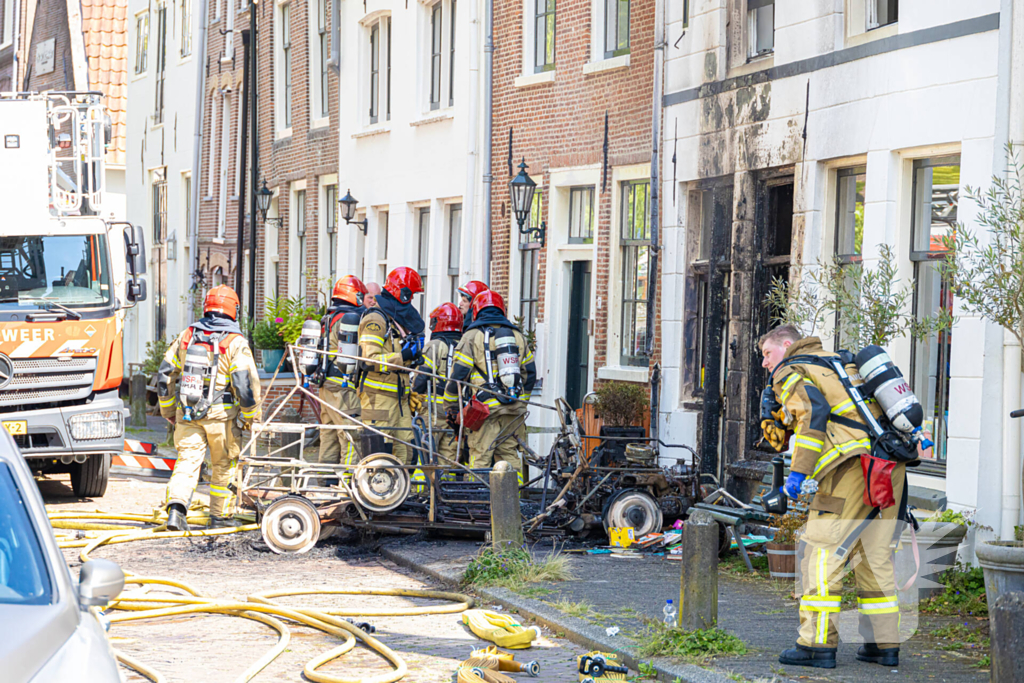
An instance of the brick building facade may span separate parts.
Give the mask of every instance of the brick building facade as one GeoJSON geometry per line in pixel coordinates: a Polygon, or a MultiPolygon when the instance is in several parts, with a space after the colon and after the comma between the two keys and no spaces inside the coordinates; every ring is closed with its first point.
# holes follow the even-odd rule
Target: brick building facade
{"type": "Polygon", "coordinates": [[[524,326],[537,332],[539,373],[544,383],[543,402],[564,395],[575,408],[600,379],[648,382],[648,359],[643,355],[650,229],[649,212],[652,121],[654,0],[611,0],[601,3],[568,0],[555,7],[531,2],[505,3],[495,6],[495,35],[491,284],[507,299],[510,317],[522,316],[524,326]],[[546,228],[545,243],[520,234],[511,211],[508,184],[524,158],[537,185],[530,226],[546,228]]]}

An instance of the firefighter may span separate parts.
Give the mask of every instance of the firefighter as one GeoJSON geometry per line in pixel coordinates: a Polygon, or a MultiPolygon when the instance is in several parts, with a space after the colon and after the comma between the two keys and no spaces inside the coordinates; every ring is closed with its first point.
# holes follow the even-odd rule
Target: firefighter
{"type": "Polygon", "coordinates": [[[517,473],[522,484],[522,465],[516,437],[524,433],[522,418],[526,411],[526,402],[530,399],[536,378],[534,358],[521,331],[508,321],[504,302],[500,295],[489,290],[474,296],[471,307],[473,322],[468,325],[456,350],[454,363],[444,397],[448,420],[453,423],[458,420],[460,386],[454,380],[469,382],[478,387],[475,397],[486,406],[489,412],[481,427],[467,436],[471,468],[488,468],[496,461],[506,461],[517,473]]]}
{"type": "MultiPolygon", "coordinates": [[[[463,315],[453,303],[444,303],[429,314],[430,340],[425,346],[423,353],[424,360],[423,369],[440,376],[439,380],[432,380],[426,375],[417,375],[412,388],[417,394],[424,395],[433,401],[429,406],[429,417],[433,422],[433,430],[449,430],[444,414],[444,391],[455,357],[455,349],[462,337],[463,315]],[[428,384],[434,381],[434,391],[432,397],[428,394],[428,384]]],[[[458,461],[458,432],[450,435],[435,431],[438,452],[450,465],[458,461]]]]}
{"type": "Polygon", "coordinates": [[[471,304],[475,296],[488,290],[487,285],[480,281],[472,280],[458,288],[459,296],[458,307],[464,319],[464,329],[470,325],[473,321],[472,317],[471,304]]]}
{"type": "MultiPolygon", "coordinates": [[[[784,651],[778,660],[784,664],[834,669],[839,636],[837,626],[843,591],[842,582],[848,564],[854,568],[858,594],[859,630],[864,642],[856,654],[859,660],[896,668],[899,661],[899,610],[890,547],[899,519],[906,516],[905,464],[896,464],[877,478],[869,474],[872,491],[879,485],[890,487],[899,503],[883,508],[865,503],[866,481],[861,459],[870,458],[872,443],[865,422],[836,372],[814,362],[814,357],[829,358],[837,355],[824,350],[818,337],[804,338],[793,325],[783,325],[768,333],[759,342],[764,367],[771,372],[771,386],[777,402],[772,418],[761,422],[767,439],[780,451],[785,448],[789,432],[795,433],[791,470],[782,491],[795,500],[808,477],[817,481],[817,489],[809,505],[809,519],[801,539],[798,591],[802,593],[799,610],[800,624],[796,647],[784,651]]],[[[845,366],[855,385],[861,383],[854,364],[845,366]]],[[[877,404],[870,401],[869,408],[876,418],[882,414],[877,404]]]]}
{"type": "MultiPolygon", "coordinates": [[[[329,353],[342,353],[352,356],[359,355],[358,332],[361,317],[364,311],[362,304],[368,288],[354,275],[348,275],[338,280],[333,289],[331,305],[322,324],[323,333],[326,338],[326,348],[329,353]]],[[[356,418],[360,416],[361,404],[356,388],[357,360],[328,356],[325,360],[327,367],[319,393],[319,398],[328,405],[356,418]]],[[[360,454],[358,440],[352,436],[352,432],[329,428],[320,430],[320,444],[318,459],[320,463],[338,464],[342,462],[341,453],[345,453],[344,464],[351,465],[359,462],[360,454]]],[[[320,410],[320,420],[323,425],[345,426],[353,424],[325,406],[320,410]]]]}
{"type": "MultiPolygon", "coordinates": [[[[362,358],[359,391],[363,423],[378,428],[398,428],[393,435],[404,441],[412,442],[412,411],[409,400],[411,379],[409,373],[401,371],[400,367],[412,367],[422,362],[423,336],[425,326],[421,316],[411,303],[413,295],[423,292],[422,281],[415,269],[400,267],[389,272],[382,292],[375,297],[377,305],[363,313],[358,330],[358,341],[362,358]]],[[[403,444],[393,442],[392,454],[405,465],[414,462],[414,454],[403,444]]]]}
{"type": "Polygon", "coordinates": [[[229,286],[217,286],[210,290],[204,302],[204,317],[191,325],[169,347],[158,371],[157,392],[161,415],[175,425],[174,442],[178,456],[167,490],[167,528],[177,531],[187,530],[186,512],[193,496],[207,447],[211,458],[210,505],[211,527],[233,526],[234,495],[230,487],[240,453],[242,430],[260,418],[260,383],[257,368],[247,343],[236,321],[239,304],[238,297],[229,286]]]}

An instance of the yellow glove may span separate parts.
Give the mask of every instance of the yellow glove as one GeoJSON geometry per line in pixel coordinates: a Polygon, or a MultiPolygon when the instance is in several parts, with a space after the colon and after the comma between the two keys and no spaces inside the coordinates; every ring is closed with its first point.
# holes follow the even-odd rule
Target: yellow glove
{"type": "Polygon", "coordinates": [[[764,419],[761,424],[764,437],[777,452],[782,452],[785,448],[788,442],[788,433],[785,427],[783,427],[774,419],[764,419]]]}
{"type": "Polygon", "coordinates": [[[423,395],[414,392],[410,392],[409,397],[409,404],[412,411],[417,413],[421,412],[425,402],[423,395]]]}

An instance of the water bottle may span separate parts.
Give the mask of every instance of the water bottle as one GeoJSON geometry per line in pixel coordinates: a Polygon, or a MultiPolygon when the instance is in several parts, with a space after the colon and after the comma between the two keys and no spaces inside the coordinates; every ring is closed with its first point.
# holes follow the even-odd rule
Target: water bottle
{"type": "Polygon", "coordinates": [[[675,628],[677,625],[677,616],[676,609],[671,599],[668,599],[663,609],[664,617],[664,624],[670,628],[675,628]]]}

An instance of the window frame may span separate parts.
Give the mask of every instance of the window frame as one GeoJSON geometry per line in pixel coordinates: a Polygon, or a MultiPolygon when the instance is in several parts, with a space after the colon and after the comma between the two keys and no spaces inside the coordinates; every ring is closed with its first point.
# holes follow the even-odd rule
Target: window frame
{"type": "MultiPolygon", "coordinates": [[[[523,234],[519,233],[518,247],[520,254],[519,289],[519,313],[523,321],[523,332],[536,332],[540,307],[540,298],[539,291],[541,276],[541,245],[539,241],[529,241],[531,233],[523,234]],[[532,276],[527,287],[527,275],[532,276]]],[[[544,219],[544,192],[542,187],[538,186],[534,193],[528,222],[531,229],[539,228],[544,219]]],[[[518,232],[517,226],[513,225],[511,230],[518,232]]]]}
{"type": "Polygon", "coordinates": [[[305,303],[308,286],[307,266],[308,262],[306,246],[308,227],[306,221],[306,212],[307,192],[305,187],[295,190],[293,195],[294,205],[292,209],[295,219],[293,223],[297,241],[298,290],[296,294],[305,303]]]}
{"type": "MultiPolygon", "coordinates": [[[[632,351],[638,326],[636,310],[641,306],[645,307],[644,321],[649,313],[646,309],[648,302],[648,296],[639,297],[640,251],[646,247],[646,262],[649,279],[651,232],[649,209],[650,205],[650,179],[634,179],[620,181],[621,201],[619,223],[619,245],[621,262],[622,286],[620,300],[620,364],[626,366],[649,367],[650,359],[645,355],[635,355],[627,350],[627,346],[632,351]],[[636,188],[644,186],[643,212],[640,237],[637,232],[636,188]],[[631,262],[629,253],[635,251],[632,262],[635,266],[633,273],[628,272],[631,262]],[[627,323],[631,326],[631,334],[627,334],[627,323]],[[628,297],[631,289],[633,296],[628,297]]],[[[649,280],[646,287],[650,287],[649,280]]]]}
{"type": "Polygon", "coordinates": [[[443,59],[443,0],[439,0],[429,6],[430,18],[428,25],[430,30],[429,81],[429,95],[428,102],[430,111],[434,111],[440,109],[443,67],[442,63],[443,59]]]}
{"type": "Polygon", "coordinates": [[[596,188],[593,184],[586,186],[574,186],[569,188],[569,211],[568,240],[569,244],[594,244],[594,217],[596,188]],[[580,209],[584,201],[589,202],[589,225],[586,235],[582,230],[582,222],[577,226],[578,211],[576,198],[581,197],[580,209]],[[574,234],[574,229],[580,227],[578,234],[574,234]]]}
{"type": "Polygon", "coordinates": [[[319,114],[319,118],[326,118],[330,116],[329,77],[329,70],[328,63],[330,56],[330,35],[328,11],[328,0],[316,0],[316,7],[317,20],[316,27],[318,42],[317,64],[319,75],[319,84],[316,94],[318,100],[316,109],[319,114]]]}
{"type": "Polygon", "coordinates": [[[192,0],[180,0],[179,10],[180,14],[181,34],[179,49],[179,57],[183,59],[191,56],[192,52],[192,33],[191,29],[192,13],[192,0]]]}
{"type": "Polygon", "coordinates": [[[881,0],[865,0],[864,17],[865,32],[871,31],[898,23],[899,17],[899,4],[898,0],[884,0],[887,4],[895,6],[891,13],[891,18],[884,22],[878,21],[877,15],[878,5],[881,0]],[[871,19],[873,12],[875,15],[875,22],[873,25],[871,19]]]}
{"type": "Polygon", "coordinates": [[[327,238],[326,242],[327,254],[327,272],[332,288],[338,277],[337,241],[338,237],[338,214],[337,197],[338,187],[337,183],[332,183],[325,186],[324,191],[324,204],[322,208],[324,215],[324,227],[327,238]]]}
{"type": "MultiPolygon", "coordinates": [[[[947,250],[933,250],[925,251],[917,249],[918,215],[918,171],[925,168],[947,167],[955,165],[962,170],[962,155],[958,153],[912,160],[911,169],[911,200],[910,259],[912,270],[913,293],[912,298],[912,315],[916,320],[921,315],[920,302],[922,294],[922,270],[930,267],[946,258],[947,250]]],[[[948,412],[950,397],[950,382],[952,378],[949,366],[952,348],[951,331],[938,332],[936,343],[939,347],[936,360],[937,372],[937,393],[943,393],[942,399],[934,405],[934,411],[930,414],[925,409],[925,420],[932,419],[932,434],[934,459],[922,461],[922,473],[944,475],[948,461],[948,418],[942,418],[940,424],[936,424],[935,415],[948,412]]],[[[914,340],[911,344],[910,381],[915,394],[921,390],[918,384],[918,346],[924,342],[914,340]]],[[[940,272],[935,275],[938,279],[940,290],[940,307],[943,299],[948,297],[949,307],[953,306],[953,293],[947,277],[940,272]]],[[[960,181],[953,204],[958,208],[960,181]]],[[[919,397],[926,407],[928,398],[923,391],[919,397]]],[[[931,244],[931,219],[928,223],[928,237],[931,244]]],[[[955,214],[948,222],[952,225],[956,222],[955,214]]]]}
{"type": "Polygon", "coordinates": [[[157,41],[156,50],[154,95],[155,93],[153,120],[155,124],[162,124],[165,105],[165,88],[166,68],[167,8],[165,3],[156,6],[157,18],[157,41]]]}
{"type": "Polygon", "coordinates": [[[462,213],[463,209],[463,203],[459,202],[448,205],[447,256],[447,273],[450,285],[449,300],[458,301],[458,292],[461,258],[462,213]]]}
{"type": "Polygon", "coordinates": [[[416,269],[420,276],[424,293],[421,297],[419,307],[421,316],[426,317],[426,302],[428,289],[430,233],[431,229],[431,206],[424,206],[416,208],[417,224],[417,239],[416,244],[417,248],[416,259],[417,265],[416,269]]]}
{"type": "Polygon", "coordinates": [[[3,0],[3,23],[1,28],[2,34],[0,37],[0,48],[5,48],[13,43],[14,27],[14,8],[16,4],[15,0],[3,0]]]}
{"type": "Polygon", "coordinates": [[[275,92],[278,134],[290,130],[292,126],[292,117],[293,113],[291,99],[293,71],[291,60],[292,56],[291,29],[291,2],[284,2],[277,5],[277,22],[276,41],[278,62],[275,69],[277,81],[275,92]]]}
{"type": "Polygon", "coordinates": [[[775,8],[776,0],[747,0],[746,16],[747,20],[747,61],[754,61],[774,54],[775,48],[775,8]],[[759,10],[771,6],[772,14],[771,47],[763,50],[757,50],[757,34],[758,20],[760,16],[759,10]]]}
{"type": "Polygon", "coordinates": [[[835,224],[833,244],[833,254],[844,264],[856,263],[863,260],[863,242],[860,252],[852,252],[848,254],[840,252],[840,247],[843,240],[842,229],[844,224],[843,217],[843,209],[841,201],[843,195],[842,183],[844,179],[863,175],[865,184],[865,199],[866,193],[867,168],[865,164],[837,169],[835,181],[835,224]]]}
{"type": "Polygon", "coordinates": [[[136,42],[134,75],[138,76],[143,75],[148,71],[149,32],[150,22],[149,10],[145,10],[135,15],[136,19],[135,33],[136,42]]]}
{"type": "Polygon", "coordinates": [[[557,35],[557,25],[556,0],[531,0],[534,10],[534,44],[533,55],[534,73],[541,73],[555,70],[557,35]],[[539,49],[543,42],[543,61],[538,63],[539,49]],[[539,3],[543,3],[544,11],[538,12],[539,3]],[[550,46],[548,42],[548,28],[550,32],[550,46]],[[545,30],[541,32],[542,22],[545,30]]]}
{"type": "Polygon", "coordinates": [[[380,22],[375,20],[369,28],[369,47],[370,51],[368,92],[369,104],[368,114],[370,125],[375,124],[379,122],[380,78],[380,22]]]}
{"type": "Polygon", "coordinates": [[[449,73],[448,90],[449,92],[448,105],[450,107],[454,106],[455,65],[455,51],[456,19],[457,15],[456,10],[457,4],[457,0],[450,0],[449,10],[450,16],[448,24],[450,29],[449,36],[449,73]]]}
{"type": "Polygon", "coordinates": [[[604,34],[602,38],[604,59],[609,59],[630,54],[631,4],[631,0],[604,0],[604,34]],[[626,22],[624,43],[623,39],[623,31],[619,21],[622,4],[625,4],[626,10],[625,14],[626,22]],[[613,33],[615,37],[615,46],[610,48],[610,40],[613,33]],[[614,16],[612,11],[612,7],[615,7],[614,16]]]}

